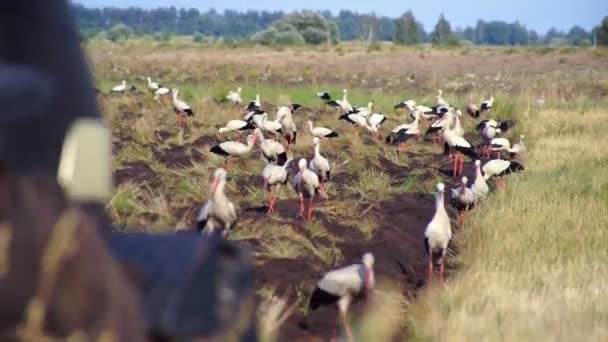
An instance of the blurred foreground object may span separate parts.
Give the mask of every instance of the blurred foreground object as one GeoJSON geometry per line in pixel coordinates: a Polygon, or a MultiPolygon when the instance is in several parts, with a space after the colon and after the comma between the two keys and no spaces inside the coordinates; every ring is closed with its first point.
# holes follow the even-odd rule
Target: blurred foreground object
{"type": "Polygon", "coordinates": [[[250,258],[235,246],[221,239],[204,239],[192,234],[164,235],[113,233],[103,208],[112,191],[110,134],[97,108],[91,80],[65,0],[31,0],[0,3],[0,105],[3,111],[0,115],[0,340],[52,341],[69,339],[114,341],[187,340],[210,338],[249,341],[256,341],[253,267],[250,258]]]}

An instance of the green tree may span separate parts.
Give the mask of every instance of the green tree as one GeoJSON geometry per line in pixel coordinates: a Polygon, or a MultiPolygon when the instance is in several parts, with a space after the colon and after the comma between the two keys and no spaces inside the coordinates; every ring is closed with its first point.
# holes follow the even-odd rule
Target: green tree
{"type": "Polygon", "coordinates": [[[270,27],[253,35],[251,40],[264,45],[282,44],[289,45],[295,45],[304,43],[316,45],[331,42],[337,42],[339,33],[337,25],[320,14],[315,12],[306,11],[304,12],[291,14],[282,18],[277,21],[270,27]]]}
{"type": "Polygon", "coordinates": [[[111,41],[116,42],[129,39],[133,34],[134,33],[132,28],[126,25],[122,24],[118,24],[114,26],[107,32],[107,33],[106,37],[111,41]]]}
{"type": "Polygon", "coordinates": [[[395,43],[399,44],[408,45],[416,45],[419,41],[419,36],[420,26],[418,22],[417,23],[414,16],[411,11],[408,11],[402,15],[401,18],[397,19],[396,26],[395,39],[395,43]]]}
{"type": "Polygon", "coordinates": [[[431,34],[431,43],[435,45],[458,45],[458,40],[454,35],[451,29],[450,23],[446,20],[443,14],[441,14],[437,24],[436,24],[435,28],[431,34]]]}
{"type": "Polygon", "coordinates": [[[608,16],[607,16],[603,18],[601,25],[596,31],[596,41],[597,45],[608,45],[608,16]]]}
{"type": "Polygon", "coordinates": [[[570,29],[570,30],[567,35],[568,42],[573,45],[576,46],[587,46],[591,44],[590,34],[583,28],[579,26],[575,26],[570,29]]]}

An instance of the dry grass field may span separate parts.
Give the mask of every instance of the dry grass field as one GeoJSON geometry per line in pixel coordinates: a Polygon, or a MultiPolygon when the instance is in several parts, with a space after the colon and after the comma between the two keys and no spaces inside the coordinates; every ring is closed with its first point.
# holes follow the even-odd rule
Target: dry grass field
{"type": "MultiPolygon", "coordinates": [[[[261,172],[265,164],[256,150],[248,157],[235,161],[228,178],[227,194],[239,207],[240,221],[228,238],[251,250],[256,262],[259,300],[284,299],[293,312],[276,331],[277,310],[261,307],[265,337],[278,336],[279,340],[327,340],[332,333],[336,309],[319,310],[313,317],[314,327],[305,332],[296,325],[304,313],[306,301],[320,274],[335,267],[359,261],[363,252],[374,252],[379,288],[370,304],[355,306],[351,317],[359,340],[389,340],[397,337],[418,340],[571,340],[577,337],[606,338],[608,279],[604,264],[606,260],[607,187],[603,170],[608,163],[603,150],[606,138],[603,127],[608,123],[608,53],[604,50],[473,48],[447,49],[382,47],[381,51],[368,51],[359,45],[278,50],[262,48],[228,48],[133,40],[120,45],[92,40],[87,46],[100,94],[98,99],[113,132],[115,193],[107,208],[117,226],[154,232],[191,228],[200,207],[207,199],[211,174],[224,161],[208,152],[211,145],[234,137],[217,135],[217,128],[243,115],[243,108],[219,102],[228,90],[242,85],[244,102],[260,93],[264,107],[274,117],[275,107],[291,101],[304,105],[294,116],[299,132],[293,158],[311,158],[312,139],[303,125],[311,118],[317,125],[335,128],[341,137],[321,143],[322,152],[332,163],[332,179],[326,189],[330,198],[318,202],[311,223],[298,218],[298,197],[290,186],[284,187],[272,218],[265,214],[267,204],[261,172]],[[522,160],[527,172],[511,178],[506,192],[495,193],[489,201],[474,211],[465,227],[456,227],[448,261],[449,280],[444,287],[425,285],[426,257],[422,234],[434,211],[433,188],[439,180],[455,185],[441,147],[424,140],[415,141],[405,154],[364,132],[353,135],[349,126],[337,121],[338,113],[315,98],[315,91],[328,90],[337,96],[342,88],[348,88],[351,102],[362,106],[370,100],[389,117],[381,131],[383,137],[396,125],[410,120],[405,113],[392,110],[395,103],[411,98],[433,105],[436,88],[444,89],[444,98],[459,108],[493,95],[497,99],[490,117],[518,121],[509,138],[525,133],[529,152],[522,160]],[[155,102],[144,85],[146,75],[178,89],[196,113],[188,130],[178,130],[170,102],[155,102]],[[109,89],[123,79],[138,86],[139,92],[122,95],[107,94],[109,89]]],[[[467,138],[478,144],[481,140],[473,128],[477,121],[466,116],[467,138]]],[[[472,174],[472,163],[465,164],[465,173],[472,174]]]]}

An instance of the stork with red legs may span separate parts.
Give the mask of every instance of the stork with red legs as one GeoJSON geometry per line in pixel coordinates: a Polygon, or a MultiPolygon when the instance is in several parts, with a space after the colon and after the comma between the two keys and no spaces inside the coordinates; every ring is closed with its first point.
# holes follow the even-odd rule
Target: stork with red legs
{"type": "Polygon", "coordinates": [[[320,140],[317,136],[313,140],[314,152],[314,156],[309,163],[309,169],[317,174],[320,180],[320,191],[324,193],[324,184],[329,180],[330,174],[330,165],[328,160],[320,154],[320,140]]]}
{"type": "Polygon", "coordinates": [[[275,203],[280,191],[281,185],[285,185],[287,182],[289,174],[288,169],[292,159],[288,159],[282,166],[269,163],[263,170],[262,174],[264,182],[264,190],[268,191],[269,195],[268,199],[269,203],[269,208],[266,214],[271,215],[274,211],[274,207],[275,203]],[[272,193],[274,188],[274,194],[272,193]]]}
{"type": "Polygon", "coordinates": [[[304,201],[305,198],[309,199],[308,211],[306,216],[309,221],[311,220],[314,203],[314,197],[319,193],[320,187],[320,183],[317,174],[307,168],[307,163],[306,159],[300,159],[299,164],[298,162],[299,171],[294,179],[294,187],[299,196],[300,202],[300,209],[299,216],[304,217],[305,206],[304,201]]]}
{"type": "Polygon", "coordinates": [[[441,251],[440,262],[440,279],[443,284],[444,278],[445,258],[448,246],[452,236],[451,225],[450,220],[445,208],[444,199],[445,185],[442,183],[438,183],[436,197],[436,210],[433,217],[427,226],[425,232],[425,247],[428,254],[428,283],[431,282],[433,275],[433,253],[437,251],[441,251]]]}

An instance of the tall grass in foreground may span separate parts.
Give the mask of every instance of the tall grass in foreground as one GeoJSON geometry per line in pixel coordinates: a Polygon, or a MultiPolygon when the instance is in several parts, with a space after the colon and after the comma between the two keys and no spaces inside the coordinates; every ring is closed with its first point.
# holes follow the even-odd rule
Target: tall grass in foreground
{"type": "Polygon", "coordinates": [[[524,175],[511,178],[506,192],[495,194],[472,215],[469,225],[458,232],[456,237],[460,252],[456,262],[461,266],[458,272],[444,287],[431,288],[422,293],[418,302],[411,307],[410,333],[413,340],[454,341],[604,341],[608,340],[608,186],[608,155],[605,150],[608,142],[604,129],[608,123],[608,112],[593,111],[577,114],[550,110],[530,115],[535,124],[526,125],[527,136],[534,140],[534,149],[530,151],[525,161],[526,171],[524,175]]]}

